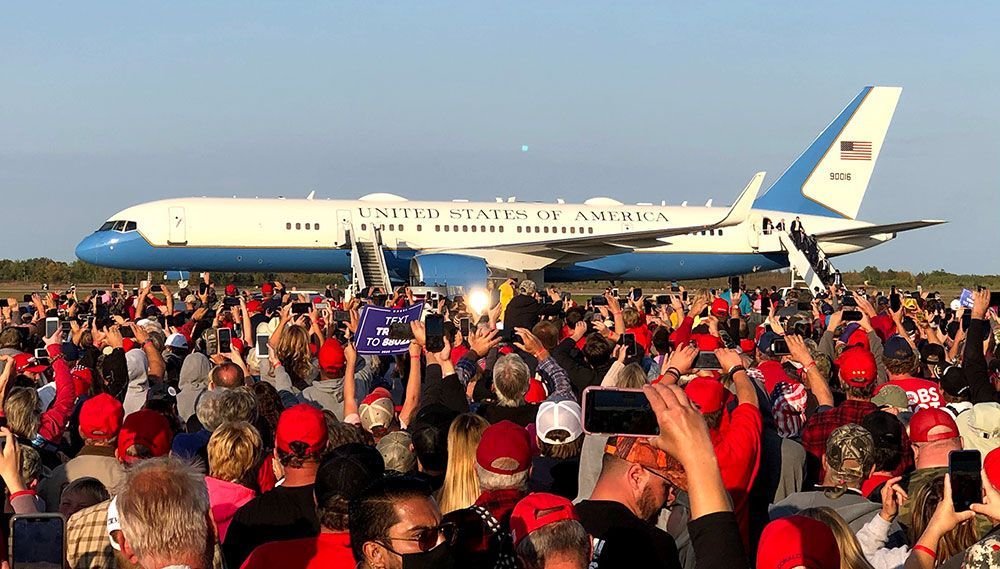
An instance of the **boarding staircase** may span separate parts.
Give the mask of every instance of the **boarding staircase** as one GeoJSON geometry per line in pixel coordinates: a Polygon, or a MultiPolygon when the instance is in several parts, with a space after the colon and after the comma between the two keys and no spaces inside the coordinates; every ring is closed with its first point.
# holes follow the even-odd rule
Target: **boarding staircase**
{"type": "Polygon", "coordinates": [[[391,284],[386,263],[380,232],[376,226],[369,225],[367,230],[359,232],[351,231],[351,238],[352,280],[359,290],[363,290],[369,287],[379,287],[388,293],[391,288],[391,284]]]}
{"type": "Polygon", "coordinates": [[[833,267],[817,243],[815,250],[815,259],[810,260],[805,251],[801,249],[787,231],[775,231],[783,248],[787,254],[792,274],[792,285],[800,283],[808,287],[810,291],[823,290],[833,281],[833,267]]]}

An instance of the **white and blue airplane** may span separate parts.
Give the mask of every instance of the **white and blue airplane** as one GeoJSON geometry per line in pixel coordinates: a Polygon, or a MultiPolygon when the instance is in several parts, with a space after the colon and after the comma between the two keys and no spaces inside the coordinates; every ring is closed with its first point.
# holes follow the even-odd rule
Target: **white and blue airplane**
{"type": "Polygon", "coordinates": [[[409,200],[392,194],[370,194],[355,200],[288,199],[180,198],[142,203],[114,214],[76,247],[77,258],[96,265],[125,269],[180,271],[311,272],[351,273],[360,241],[378,242],[384,258],[381,269],[392,281],[460,286],[482,285],[489,276],[516,274],[546,282],[597,280],[674,280],[736,275],[795,266],[801,256],[774,227],[799,217],[806,232],[814,235],[827,258],[863,250],[894,238],[898,232],[939,224],[935,219],[877,225],[856,219],[902,88],[866,86],[766,191],[758,196],[765,173],[757,172],[731,207],[650,204],[626,204],[612,198],[592,198],[581,204],[522,202],[512,198],[490,202],[409,200]]]}

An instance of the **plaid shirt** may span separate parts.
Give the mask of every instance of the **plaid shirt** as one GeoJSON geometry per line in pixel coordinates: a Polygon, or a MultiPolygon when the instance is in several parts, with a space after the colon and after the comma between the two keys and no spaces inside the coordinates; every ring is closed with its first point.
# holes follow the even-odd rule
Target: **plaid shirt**
{"type": "Polygon", "coordinates": [[[846,400],[835,408],[816,413],[808,419],[802,429],[801,439],[804,449],[816,458],[821,459],[826,449],[827,440],[832,432],[843,425],[854,423],[860,425],[865,416],[878,410],[877,406],[869,401],[846,400]]]}
{"type": "Polygon", "coordinates": [[[81,510],[69,518],[67,522],[67,554],[68,566],[73,569],[100,569],[117,567],[107,528],[107,517],[110,499],[95,505],[81,510]]]}

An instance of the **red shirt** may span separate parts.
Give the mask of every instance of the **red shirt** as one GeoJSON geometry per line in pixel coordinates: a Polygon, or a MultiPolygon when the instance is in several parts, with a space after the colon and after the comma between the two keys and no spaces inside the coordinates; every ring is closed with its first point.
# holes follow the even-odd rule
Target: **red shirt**
{"type": "Polygon", "coordinates": [[[710,432],[724,484],[732,499],[734,512],[745,544],[749,542],[749,520],[748,499],[750,490],[759,469],[762,428],[762,419],[759,407],[748,403],[743,403],[736,407],[723,422],[719,429],[710,432]]]}
{"type": "Polygon", "coordinates": [[[328,533],[324,532],[314,537],[266,543],[255,548],[240,569],[261,569],[279,567],[291,567],[303,569],[354,569],[357,565],[351,550],[349,532],[328,533]]]}
{"type": "Polygon", "coordinates": [[[907,395],[910,411],[914,412],[919,409],[926,408],[936,408],[943,405],[939,386],[935,382],[923,379],[910,377],[901,379],[891,380],[879,387],[875,392],[876,394],[887,385],[895,385],[903,389],[907,395]]]}

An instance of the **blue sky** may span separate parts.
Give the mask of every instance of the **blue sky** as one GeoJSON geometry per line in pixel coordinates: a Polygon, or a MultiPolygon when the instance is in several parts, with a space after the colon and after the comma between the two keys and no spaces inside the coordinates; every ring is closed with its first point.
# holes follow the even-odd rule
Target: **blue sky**
{"type": "Polygon", "coordinates": [[[886,245],[841,259],[838,266],[999,273],[1000,109],[998,3],[775,2],[771,3],[575,2],[221,2],[12,4],[0,20],[0,189],[6,212],[0,228],[1,258],[47,256],[70,261],[75,244],[112,213],[134,203],[165,197],[209,195],[348,197],[384,190],[416,199],[507,197],[576,201],[601,194],[627,201],[730,202],[756,170],[765,169],[771,182],[865,84],[901,85],[904,91],[859,218],[879,222],[926,218],[949,219],[949,225],[905,234],[886,245]]]}

